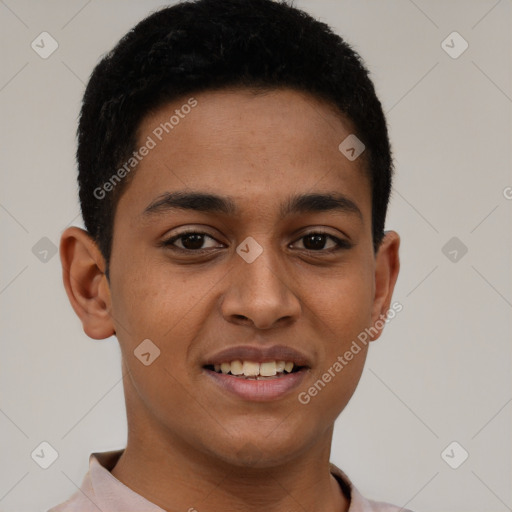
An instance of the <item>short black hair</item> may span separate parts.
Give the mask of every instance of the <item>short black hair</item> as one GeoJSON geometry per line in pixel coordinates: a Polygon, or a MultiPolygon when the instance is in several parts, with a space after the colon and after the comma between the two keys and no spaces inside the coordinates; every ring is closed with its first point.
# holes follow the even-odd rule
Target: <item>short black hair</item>
{"type": "Polygon", "coordinates": [[[96,66],[86,87],[79,120],[77,150],[79,195],[85,227],[96,242],[107,263],[107,278],[113,238],[113,224],[116,205],[135,171],[110,187],[102,188],[129,159],[136,148],[138,128],[145,115],[166,103],[196,92],[235,87],[268,90],[286,87],[308,93],[327,102],[353,123],[356,135],[365,145],[364,159],[372,190],[372,225],[373,247],[376,252],[384,235],[384,226],[393,173],[392,157],[385,117],[368,72],[360,56],[328,26],[284,0],[192,0],[179,3],[154,12],[131,29],[96,66]]]}

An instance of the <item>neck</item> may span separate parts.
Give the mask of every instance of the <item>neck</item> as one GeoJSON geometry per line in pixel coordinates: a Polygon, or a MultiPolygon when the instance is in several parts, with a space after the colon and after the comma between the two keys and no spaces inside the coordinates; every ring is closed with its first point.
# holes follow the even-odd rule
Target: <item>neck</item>
{"type": "MultiPolygon", "coordinates": [[[[128,423],[128,444],[112,471],[112,475],[134,491],[167,512],[181,511],[196,512],[217,512],[221,510],[280,512],[284,510],[291,512],[347,512],[350,500],[344,495],[338,482],[330,472],[329,460],[333,429],[332,425],[307,445],[298,449],[294,455],[281,455],[273,460],[266,458],[251,443],[238,451],[235,458],[228,448],[212,450],[210,446],[191,441],[190,432],[176,432],[159,422],[142,401],[138,400],[136,390],[124,388],[128,423]]],[[[127,379],[124,386],[131,386],[131,381],[127,379]]]]}
{"type": "Polygon", "coordinates": [[[213,512],[224,509],[248,512],[259,511],[274,512],[285,510],[289,512],[327,512],[347,512],[349,503],[335,478],[330,474],[329,459],[332,428],[327,439],[311,448],[308,452],[285,463],[265,467],[237,466],[202,453],[189,446],[185,446],[181,440],[165,438],[165,442],[158,436],[139,435],[135,428],[129,431],[127,447],[111,472],[117,479],[152,503],[169,512],[180,510],[203,512],[213,512]]]}

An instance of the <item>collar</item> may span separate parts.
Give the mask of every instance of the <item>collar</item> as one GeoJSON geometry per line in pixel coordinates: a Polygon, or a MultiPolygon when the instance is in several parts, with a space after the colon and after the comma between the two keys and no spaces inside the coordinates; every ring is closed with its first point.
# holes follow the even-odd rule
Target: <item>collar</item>
{"type": "MultiPolygon", "coordinates": [[[[91,507],[91,511],[126,512],[166,512],[140,495],[113,476],[111,472],[125,449],[111,451],[91,453],[89,459],[89,471],[84,478],[81,488],[66,504],[74,504],[73,497],[77,500],[77,510],[85,510],[87,504],[91,507]]],[[[384,503],[378,503],[363,497],[344,472],[330,462],[330,472],[336,478],[343,492],[350,502],[348,512],[395,512],[400,508],[384,503]]],[[[65,510],[74,511],[74,508],[65,510]]]]}

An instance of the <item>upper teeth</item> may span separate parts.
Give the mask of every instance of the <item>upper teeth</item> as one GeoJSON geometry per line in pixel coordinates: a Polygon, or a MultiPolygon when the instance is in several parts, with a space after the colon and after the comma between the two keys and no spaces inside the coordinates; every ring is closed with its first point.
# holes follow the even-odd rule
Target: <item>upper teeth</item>
{"type": "Polygon", "coordinates": [[[271,361],[260,363],[249,361],[234,360],[230,362],[225,362],[221,364],[215,364],[213,369],[217,372],[221,372],[225,374],[231,373],[233,375],[256,376],[274,376],[278,373],[286,372],[289,373],[293,370],[294,364],[293,362],[278,361],[271,361]]]}

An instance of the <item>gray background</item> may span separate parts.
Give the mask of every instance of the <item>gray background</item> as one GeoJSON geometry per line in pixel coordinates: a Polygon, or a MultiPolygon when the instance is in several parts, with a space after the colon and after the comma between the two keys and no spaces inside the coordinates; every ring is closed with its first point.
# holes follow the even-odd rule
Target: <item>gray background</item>
{"type": "MultiPolygon", "coordinates": [[[[386,327],[383,337],[372,345],[364,374],[354,397],[337,422],[332,457],[367,497],[388,501],[418,511],[512,511],[511,266],[512,229],[511,120],[511,1],[303,0],[295,3],[329,24],[361,53],[369,68],[388,117],[397,173],[387,226],[400,232],[402,268],[394,297],[404,308],[386,327]],[[467,50],[454,60],[440,44],[455,30],[470,44],[467,50]],[[445,462],[459,463],[463,448],[470,456],[455,470],[445,462]],[[450,458],[440,456],[453,440],[461,446],[447,452],[450,458]],[[454,236],[458,245],[442,248],[454,236]]],[[[0,72],[1,152],[0,220],[2,239],[0,278],[1,351],[0,458],[0,510],[6,512],[42,511],[68,498],[82,482],[91,452],[122,448],[126,440],[126,424],[117,339],[94,341],[85,336],[62,287],[59,256],[51,252],[66,225],[80,225],[74,156],[76,121],[84,85],[95,63],[134,24],[163,3],[159,1],[30,1],[0,0],[1,68],[0,72]],[[51,444],[60,456],[47,470],[40,468],[30,456],[43,440],[51,444]],[[30,46],[42,31],[48,31],[60,46],[48,59],[42,59],[30,46]]],[[[458,52],[461,40],[448,41],[458,52]]]]}

